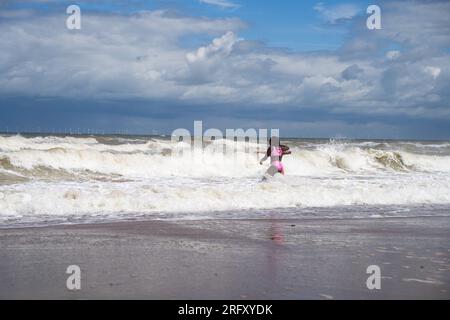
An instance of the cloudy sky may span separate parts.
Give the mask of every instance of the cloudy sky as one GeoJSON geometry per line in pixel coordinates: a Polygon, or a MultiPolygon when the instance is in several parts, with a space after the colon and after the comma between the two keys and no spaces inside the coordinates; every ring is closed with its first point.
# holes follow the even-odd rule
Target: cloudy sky
{"type": "Polygon", "coordinates": [[[203,120],[205,128],[280,128],[282,136],[317,137],[442,139],[450,138],[450,1],[373,1],[177,0],[108,0],[88,1],[24,0],[0,0],[0,131],[32,131],[97,130],[113,132],[126,130],[130,133],[169,133],[180,127],[191,129],[194,120],[203,120]],[[367,6],[375,2],[382,10],[382,30],[367,30],[367,6]],[[66,7],[77,3],[81,8],[81,30],[69,30],[66,26],[66,7]]]}

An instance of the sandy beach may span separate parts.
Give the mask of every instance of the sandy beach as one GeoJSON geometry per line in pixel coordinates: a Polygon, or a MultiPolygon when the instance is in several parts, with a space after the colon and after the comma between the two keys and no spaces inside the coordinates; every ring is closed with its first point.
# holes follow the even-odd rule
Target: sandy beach
{"type": "Polygon", "coordinates": [[[168,222],[156,221],[135,221],[114,223],[7,229],[0,229],[0,299],[244,299],[450,299],[450,217],[416,217],[411,218],[356,219],[248,220],[215,220],[168,222]],[[69,291],[66,287],[66,267],[77,264],[81,269],[81,291],[69,291]],[[368,290],[366,286],[366,267],[377,264],[381,268],[382,282],[381,290],[368,290]]]}

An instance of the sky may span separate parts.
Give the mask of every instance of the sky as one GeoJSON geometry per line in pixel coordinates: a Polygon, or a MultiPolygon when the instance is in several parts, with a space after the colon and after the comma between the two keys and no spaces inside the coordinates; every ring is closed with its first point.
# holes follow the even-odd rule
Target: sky
{"type": "Polygon", "coordinates": [[[372,1],[176,0],[122,0],[74,1],[40,0],[0,0],[0,131],[40,132],[126,132],[132,134],[170,133],[177,128],[193,129],[193,120],[202,120],[204,128],[278,128],[282,136],[313,138],[412,139],[450,140],[450,1],[427,0],[417,1],[372,1]],[[366,25],[367,6],[377,4],[381,10],[381,30],[369,30],[366,25]],[[68,30],[66,8],[73,4],[79,5],[81,12],[81,30],[68,30]]]}

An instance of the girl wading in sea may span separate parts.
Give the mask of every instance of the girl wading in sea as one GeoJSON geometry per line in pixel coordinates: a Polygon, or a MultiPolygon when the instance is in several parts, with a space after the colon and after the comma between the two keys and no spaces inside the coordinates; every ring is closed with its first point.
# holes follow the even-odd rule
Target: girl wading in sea
{"type": "Polygon", "coordinates": [[[284,167],[282,163],[282,159],[284,155],[288,155],[292,153],[289,147],[284,145],[280,145],[279,137],[274,137],[269,139],[269,147],[266,152],[265,156],[261,159],[260,164],[262,165],[264,161],[266,161],[270,156],[271,160],[271,165],[265,173],[273,177],[276,173],[285,174],[284,167]]]}

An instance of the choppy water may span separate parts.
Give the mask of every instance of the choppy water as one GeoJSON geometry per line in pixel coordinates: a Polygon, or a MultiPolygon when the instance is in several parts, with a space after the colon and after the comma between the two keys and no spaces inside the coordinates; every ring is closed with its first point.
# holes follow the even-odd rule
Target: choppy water
{"type": "Polygon", "coordinates": [[[263,155],[256,152],[266,147],[242,142],[216,141],[205,150],[202,157],[193,157],[190,153],[179,154],[187,145],[173,143],[164,137],[64,136],[4,136],[0,137],[0,226],[25,223],[40,224],[143,218],[149,219],[258,218],[277,217],[281,218],[324,217],[372,217],[447,214],[450,203],[450,142],[390,141],[369,141],[290,139],[281,141],[291,147],[293,154],[284,158],[286,175],[262,183],[261,179],[268,164],[260,166],[257,159],[263,155]],[[228,148],[236,147],[236,152],[223,154],[216,150],[224,145],[228,148]]]}

